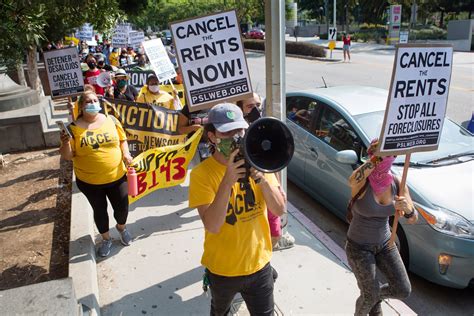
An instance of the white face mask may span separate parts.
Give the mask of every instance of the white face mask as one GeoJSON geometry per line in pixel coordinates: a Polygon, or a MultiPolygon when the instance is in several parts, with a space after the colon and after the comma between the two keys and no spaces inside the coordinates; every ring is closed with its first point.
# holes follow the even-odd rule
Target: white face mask
{"type": "Polygon", "coordinates": [[[158,93],[159,91],[160,90],[158,85],[149,85],[148,88],[152,93],[158,93]]]}

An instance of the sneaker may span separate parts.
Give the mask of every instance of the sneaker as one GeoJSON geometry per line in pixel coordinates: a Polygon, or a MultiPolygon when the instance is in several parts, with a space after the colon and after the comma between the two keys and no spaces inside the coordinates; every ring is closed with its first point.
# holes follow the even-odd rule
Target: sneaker
{"type": "Polygon", "coordinates": [[[293,247],[295,242],[295,238],[287,232],[285,232],[281,237],[275,247],[273,247],[273,250],[282,250],[286,249],[291,248],[293,247]]]}
{"type": "Polygon", "coordinates": [[[118,230],[120,235],[120,239],[121,243],[125,246],[129,246],[131,244],[132,238],[130,234],[126,228],[122,231],[118,230]]]}
{"type": "Polygon", "coordinates": [[[98,250],[98,252],[99,256],[104,257],[108,256],[110,252],[112,245],[112,239],[104,239],[101,244],[98,250]]]}

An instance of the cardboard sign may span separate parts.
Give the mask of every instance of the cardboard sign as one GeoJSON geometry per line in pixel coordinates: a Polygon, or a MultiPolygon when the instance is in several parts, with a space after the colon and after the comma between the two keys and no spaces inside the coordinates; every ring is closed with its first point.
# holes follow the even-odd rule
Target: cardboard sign
{"type": "Polygon", "coordinates": [[[419,151],[437,150],[445,117],[452,67],[453,50],[452,46],[443,44],[421,45],[402,44],[397,46],[390,89],[385,116],[380,138],[378,151],[382,156],[404,154],[419,151]]]}
{"type": "Polygon", "coordinates": [[[238,22],[235,11],[229,11],[170,24],[176,49],[176,55],[181,68],[186,89],[187,102],[190,112],[194,111],[209,108],[218,103],[244,99],[251,96],[252,89],[238,22]]]}
{"type": "Polygon", "coordinates": [[[164,82],[165,80],[169,80],[177,76],[173,65],[170,60],[167,52],[161,40],[162,39],[154,39],[154,40],[143,42],[143,46],[146,54],[150,62],[151,68],[159,79],[160,82],[164,82]]]}
{"type": "Polygon", "coordinates": [[[193,134],[194,135],[183,144],[152,149],[145,152],[134,158],[132,164],[137,173],[138,195],[134,197],[129,196],[129,202],[132,203],[139,199],[156,190],[181,184],[185,180],[187,173],[187,168],[195,153],[204,129],[201,128],[193,134]]]}
{"type": "Polygon", "coordinates": [[[128,37],[129,45],[133,47],[134,47],[134,49],[138,48],[145,40],[144,32],[136,31],[131,31],[128,33],[128,37]]]}
{"type": "Polygon", "coordinates": [[[93,26],[88,23],[85,23],[81,28],[76,31],[76,35],[75,37],[79,39],[84,41],[88,41],[93,40],[94,35],[93,32],[93,26]]]}
{"type": "Polygon", "coordinates": [[[52,97],[61,97],[77,95],[84,91],[84,82],[79,58],[77,50],[74,46],[69,48],[49,51],[44,51],[44,62],[46,69],[52,97]]]}
{"type": "Polygon", "coordinates": [[[128,40],[129,42],[128,36],[131,29],[131,28],[130,24],[123,23],[121,24],[117,24],[115,28],[114,33],[112,37],[112,45],[113,47],[122,48],[126,48],[128,45],[128,40]]]}

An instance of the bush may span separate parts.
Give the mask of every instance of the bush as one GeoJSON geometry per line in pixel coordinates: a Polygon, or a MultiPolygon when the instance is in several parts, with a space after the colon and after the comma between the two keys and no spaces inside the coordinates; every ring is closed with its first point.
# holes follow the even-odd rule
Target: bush
{"type": "MultiPolygon", "coordinates": [[[[317,57],[325,57],[326,55],[324,47],[317,45],[305,42],[286,42],[286,52],[289,54],[317,57]]],[[[265,40],[249,40],[245,39],[243,42],[246,49],[251,49],[265,51],[265,40]]]]}
{"type": "Polygon", "coordinates": [[[447,37],[447,31],[441,28],[434,26],[430,26],[429,28],[413,29],[410,31],[409,38],[411,40],[439,40],[446,39],[447,37]]]}

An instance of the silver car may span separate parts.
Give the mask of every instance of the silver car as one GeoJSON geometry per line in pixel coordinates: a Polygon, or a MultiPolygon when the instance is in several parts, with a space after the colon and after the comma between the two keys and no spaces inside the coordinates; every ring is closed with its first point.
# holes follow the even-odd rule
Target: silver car
{"type": "MultiPolygon", "coordinates": [[[[412,153],[407,182],[411,195],[421,215],[416,225],[406,225],[405,219],[401,217],[397,237],[401,255],[409,270],[435,283],[456,288],[463,288],[474,285],[474,137],[470,132],[446,118],[444,124],[438,151],[412,153]]],[[[295,153],[288,169],[288,178],[299,186],[341,218],[345,219],[347,203],[351,197],[347,179],[356,167],[367,159],[366,149],[372,139],[379,137],[388,95],[388,90],[361,86],[342,86],[287,93],[286,102],[287,123],[295,138],[295,153]]],[[[398,156],[391,171],[400,176],[403,170],[404,156],[398,156]]]]}

